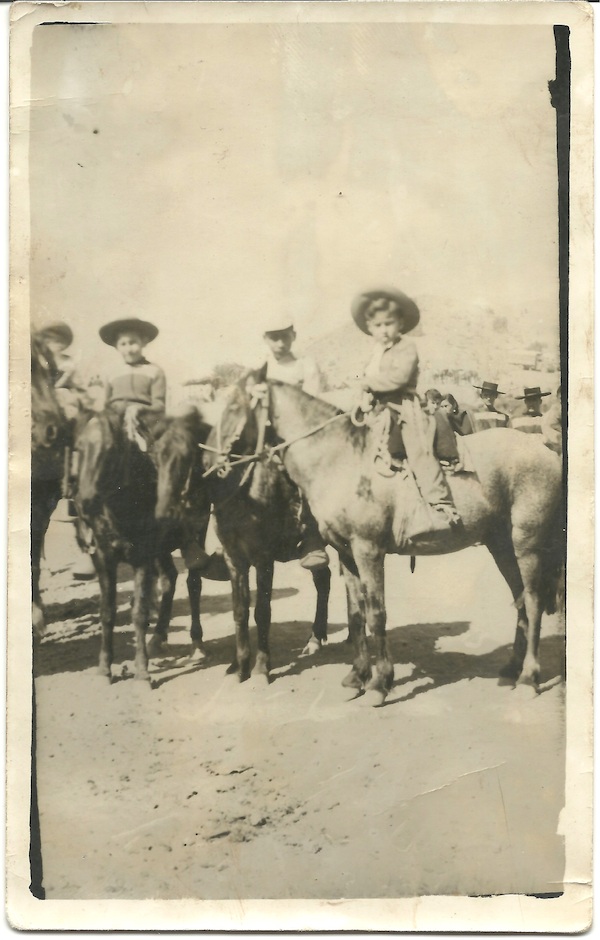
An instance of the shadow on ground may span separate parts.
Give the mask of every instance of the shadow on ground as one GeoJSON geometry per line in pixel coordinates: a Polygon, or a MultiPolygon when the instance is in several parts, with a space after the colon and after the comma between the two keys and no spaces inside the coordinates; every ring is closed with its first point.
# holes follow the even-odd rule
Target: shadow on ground
{"type": "MultiPolygon", "coordinates": [[[[39,676],[82,671],[97,666],[100,649],[99,594],[97,590],[93,596],[72,599],[64,603],[50,604],[45,608],[49,634],[42,642],[34,645],[34,675],[39,676]],[[52,633],[55,624],[73,620],[72,629],[58,634],[52,633]],[[77,618],[83,618],[78,624],[77,618]]],[[[135,639],[131,624],[130,589],[117,593],[117,605],[128,604],[125,608],[117,611],[113,640],[114,662],[113,673],[118,674],[121,663],[135,657],[135,639]]],[[[204,627],[204,640],[208,656],[205,665],[230,664],[235,652],[235,629],[232,617],[231,634],[213,641],[204,627]]],[[[211,581],[204,581],[201,603],[202,616],[227,613],[232,610],[231,593],[210,595],[211,581]]],[[[170,659],[185,658],[190,653],[190,642],[169,642],[165,653],[170,659]]],[[[172,618],[186,618],[189,625],[189,603],[187,598],[176,599],[173,605],[172,618]]],[[[296,588],[273,589],[273,601],[290,597],[298,593],[296,588]]],[[[154,617],[146,638],[151,639],[155,621],[154,617]]],[[[253,609],[256,599],[255,592],[251,591],[251,604],[253,609]]],[[[310,625],[303,632],[310,636],[310,625]]],[[[202,663],[192,668],[202,668],[202,663]]],[[[253,634],[253,649],[256,639],[253,634]]]]}

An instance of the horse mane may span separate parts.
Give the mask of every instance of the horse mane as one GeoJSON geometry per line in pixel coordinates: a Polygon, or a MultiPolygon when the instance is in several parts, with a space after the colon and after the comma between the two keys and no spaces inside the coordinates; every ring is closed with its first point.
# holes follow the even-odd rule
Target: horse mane
{"type": "Polygon", "coordinates": [[[179,443],[186,448],[206,441],[212,427],[205,419],[201,410],[193,406],[183,414],[176,416],[164,416],[153,426],[153,435],[156,443],[168,435],[169,443],[179,443]]]}

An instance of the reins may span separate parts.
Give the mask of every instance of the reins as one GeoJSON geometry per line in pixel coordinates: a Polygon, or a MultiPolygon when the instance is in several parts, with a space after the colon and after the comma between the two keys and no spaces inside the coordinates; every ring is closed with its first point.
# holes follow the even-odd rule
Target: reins
{"type": "Polygon", "coordinates": [[[245,484],[251,465],[265,458],[269,461],[280,452],[288,448],[294,444],[315,434],[342,418],[352,417],[352,412],[342,412],[331,417],[322,423],[291,439],[275,445],[264,446],[253,454],[245,455],[236,455],[224,450],[200,443],[196,445],[201,449],[224,458],[210,467],[202,474],[203,479],[215,472],[221,478],[227,477],[235,467],[245,464],[249,464],[238,486],[245,484]]]}

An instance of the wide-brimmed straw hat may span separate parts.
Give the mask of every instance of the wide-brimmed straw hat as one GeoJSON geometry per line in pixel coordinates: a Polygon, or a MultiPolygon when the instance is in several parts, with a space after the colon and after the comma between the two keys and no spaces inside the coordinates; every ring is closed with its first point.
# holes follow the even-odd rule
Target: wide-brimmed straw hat
{"type": "Polygon", "coordinates": [[[351,307],[352,317],[359,328],[365,333],[369,333],[366,316],[366,312],[371,302],[378,299],[383,298],[394,301],[403,317],[402,333],[407,333],[416,327],[420,319],[420,312],[415,302],[398,289],[387,287],[379,287],[362,292],[354,298],[351,307]]]}
{"type": "Polygon", "coordinates": [[[38,334],[42,336],[46,339],[56,339],[68,346],[72,344],[74,337],[71,329],[64,321],[54,321],[45,324],[39,329],[38,334]]]}
{"type": "Polygon", "coordinates": [[[497,383],[495,383],[484,381],[481,386],[474,385],[473,387],[481,391],[496,395],[501,395],[506,393],[499,391],[497,383]]]}
{"type": "Polygon", "coordinates": [[[155,339],[159,332],[158,328],[152,323],[135,318],[127,318],[113,321],[100,328],[99,333],[102,340],[108,345],[115,346],[119,336],[123,333],[128,332],[132,332],[137,333],[144,342],[148,343],[155,339]]]}
{"type": "Polygon", "coordinates": [[[550,392],[541,392],[540,387],[524,387],[524,395],[514,396],[518,400],[523,400],[540,397],[545,397],[551,394],[550,392]]]}

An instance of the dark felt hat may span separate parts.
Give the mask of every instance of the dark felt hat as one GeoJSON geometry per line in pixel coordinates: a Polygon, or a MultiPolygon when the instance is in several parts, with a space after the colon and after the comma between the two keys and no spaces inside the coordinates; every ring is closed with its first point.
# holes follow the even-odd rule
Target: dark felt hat
{"type": "Polygon", "coordinates": [[[420,312],[415,302],[402,292],[394,288],[382,287],[364,291],[355,297],[351,306],[352,317],[359,328],[365,333],[369,333],[365,314],[371,302],[380,298],[384,298],[396,302],[403,319],[402,333],[407,333],[416,327],[420,319],[420,312]]]}
{"type": "Polygon", "coordinates": [[[57,339],[62,342],[67,346],[71,345],[74,337],[71,329],[67,324],[62,321],[53,321],[43,325],[37,333],[46,339],[57,339]]]}
{"type": "Polygon", "coordinates": [[[127,318],[113,321],[100,328],[99,333],[102,340],[108,345],[115,346],[119,335],[125,332],[134,332],[138,334],[142,340],[146,343],[150,342],[155,339],[159,332],[158,328],[152,323],[135,318],[127,318]]]}
{"type": "Polygon", "coordinates": [[[541,392],[540,387],[524,387],[524,395],[514,396],[518,400],[523,400],[540,397],[545,397],[551,394],[550,392],[541,392]]]}
{"type": "Polygon", "coordinates": [[[474,385],[473,387],[481,391],[490,393],[496,395],[506,394],[498,390],[498,385],[495,383],[484,381],[481,386],[474,385]]]}

